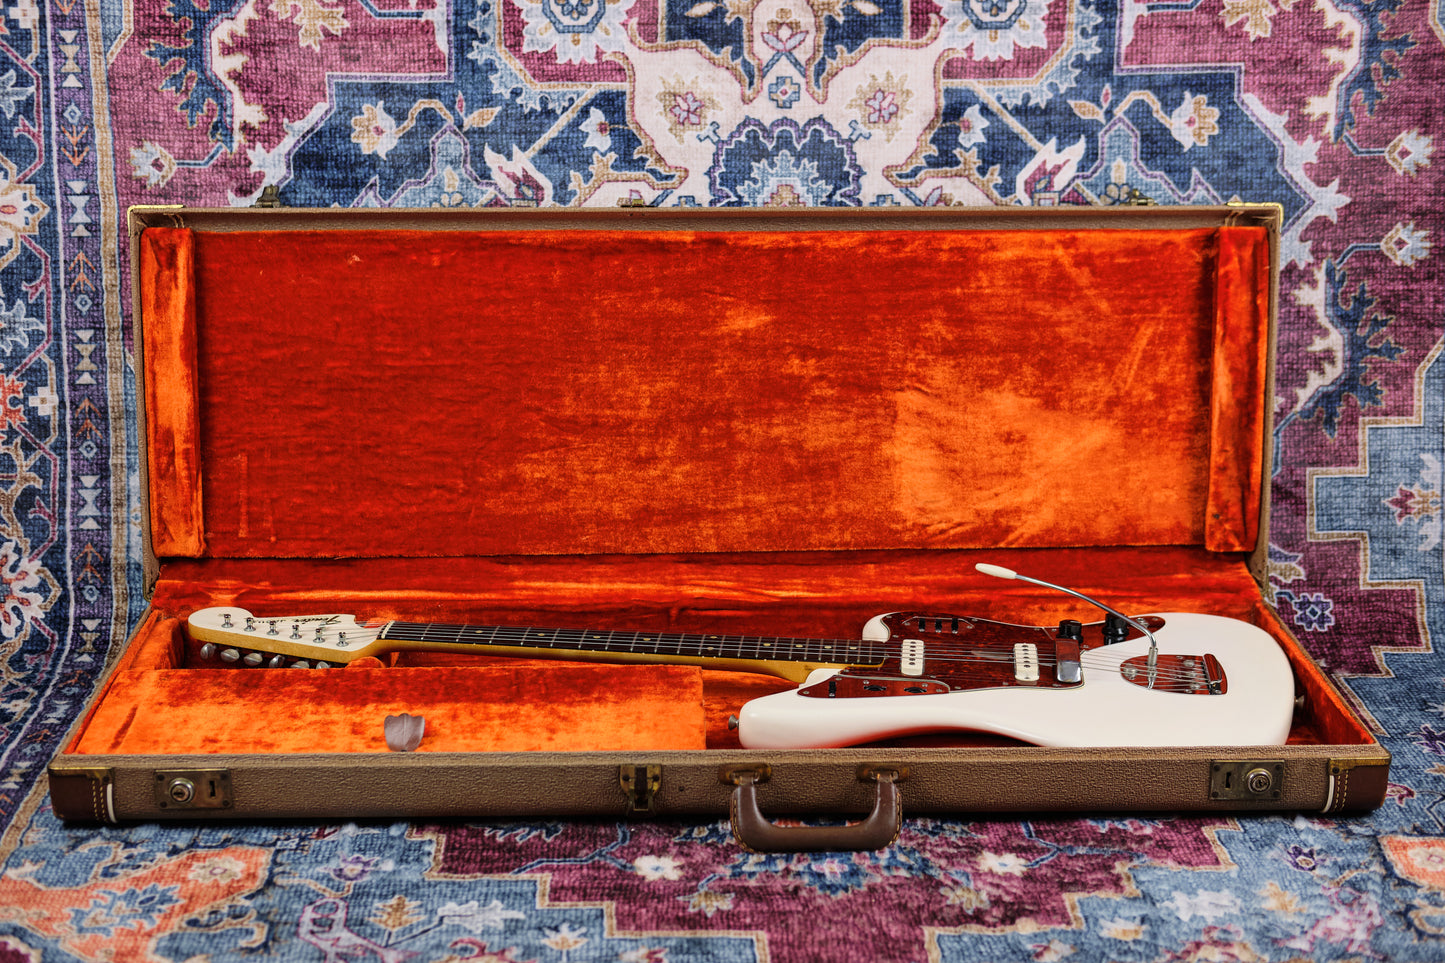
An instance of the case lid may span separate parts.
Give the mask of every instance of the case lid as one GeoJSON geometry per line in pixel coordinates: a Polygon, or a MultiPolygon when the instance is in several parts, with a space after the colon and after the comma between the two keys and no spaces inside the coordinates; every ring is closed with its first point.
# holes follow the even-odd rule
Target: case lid
{"type": "Polygon", "coordinates": [[[188,212],[135,220],[153,552],[162,557],[357,557],[1194,544],[1225,552],[1254,548],[1264,499],[1267,356],[1272,284],[1271,231],[1265,213],[1211,210],[1136,218],[995,212],[786,216],[561,211],[457,216],[353,212],[188,212]]]}

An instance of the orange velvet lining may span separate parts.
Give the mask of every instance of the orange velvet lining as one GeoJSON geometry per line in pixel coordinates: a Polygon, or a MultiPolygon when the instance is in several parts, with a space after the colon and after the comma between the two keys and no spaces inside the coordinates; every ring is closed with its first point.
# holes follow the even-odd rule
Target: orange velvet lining
{"type": "MultiPolygon", "coordinates": [[[[233,670],[139,667],[117,672],[76,748],[86,754],[385,752],[384,718],[404,713],[426,719],[421,751],[547,751],[705,748],[700,669],[647,665],[638,672],[614,666],[556,664],[539,667],[517,664],[464,667],[358,668],[323,670],[233,670]]],[[[147,627],[153,639],[174,627],[173,623],[147,627]]]]}
{"type": "Polygon", "coordinates": [[[146,321],[151,408],[157,554],[265,557],[680,552],[1123,544],[1253,544],[1261,439],[1247,413],[1261,406],[1258,277],[1237,265],[1256,265],[1267,242],[1262,228],[1153,231],[521,232],[199,232],[149,228],[142,304],[160,306],[146,321]]]}
{"type": "Polygon", "coordinates": [[[1249,551],[1257,541],[1264,472],[1264,454],[1261,439],[1266,438],[1268,338],[1262,335],[1269,330],[1271,289],[1269,251],[1256,228],[1225,227],[1220,229],[1212,374],[1212,419],[1209,434],[1211,445],[1206,547],[1216,551],[1249,551]]]}
{"type": "Polygon", "coordinates": [[[149,506],[152,547],[158,556],[204,554],[200,452],[197,445],[200,421],[196,343],[193,250],[189,231],[144,231],[139,243],[140,308],[145,330],[142,338],[149,506]]]}
{"type": "MultiPolygon", "coordinates": [[[[205,604],[239,605],[263,616],[343,611],[367,617],[528,625],[854,638],[868,618],[882,611],[913,609],[1036,624],[1097,617],[1087,606],[1045,589],[987,578],[973,571],[973,561],[986,559],[1089,592],[1133,612],[1202,611],[1242,619],[1270,630],[1289,655],[1309,708],[1296,719],[1291,743],[1367,744],[1374,741],[1262,600],[1239,558],[1192,548],[1045,551],[830,553],[731,556],[340,560],[200,560],[168,562],[154,599],[155,615],[144,624],[72,747],[77,752],[380,752],[381,719],[388,713],[406,711],[428,717],[427,750],[738,748],[726,719],[747,700],[788,686],[770,677],[656,666],[602,666],[543,661],[412,655],[387,668],[316,670],[231,669],[200,661],[182,643],[175,619],[205,604]]],[[[951,745],[997,744],[997,739],[952,736],[951,745]]]]}
{"type": "Polygon", "coordinates": [[[149,617],[71,747],[80,753],[379,752],[382,716],[404,710],[428,717],[427,750],[737,748],[726,719],[743,701],[787,686],[772,678],[678,668],[409,656],[384,669],[232,670],[197,661],[176,622],[195,608],[222,603],[269,615],[341,610],[378,618],[851,638],[877,612],[911,608],[1037,624],[1094,616],[1066,597],[973,573],[977,557],[1091,592],[1134,611],[1206,611],[1265,625],[1288,651],[1309,702],[1291,742],[1372,742],[1262,600],[1235,552],[1255,545],[1263,479],[1265,328],[1269,314],[1268,238],[1263,228],[1151,231],[520,232],[201,232],[148,228],[140,242],[152,540],[162,566],[149,617]]]}

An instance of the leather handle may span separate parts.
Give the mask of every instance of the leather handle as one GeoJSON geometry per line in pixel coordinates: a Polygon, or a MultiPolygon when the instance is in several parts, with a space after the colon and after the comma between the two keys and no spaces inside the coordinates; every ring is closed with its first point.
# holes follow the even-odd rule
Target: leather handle
{"type": "Polygon", "coordinates": [[[764,780],[758,772],[740,771],[731,774],[731,781],[737,783],[730,802],[731,825],[734,837],[745,848],[758,852],[859,851],[883,849],[895,840],[901,828],[901,793],[896,783],[897,773],[885,770],[869,770],[861,776],[874,781],[876,794],[875,804],[870,814],[861,821],[838,826],[782,826],[768,819],[759,808],[756,785],[764,780]]]}

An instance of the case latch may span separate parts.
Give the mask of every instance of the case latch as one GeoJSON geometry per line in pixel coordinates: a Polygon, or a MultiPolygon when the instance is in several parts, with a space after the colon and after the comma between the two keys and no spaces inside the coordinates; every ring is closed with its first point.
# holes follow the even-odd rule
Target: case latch
{"type": "Polygon", "coordinates": [[[231,775],[228,769],[191,769],[187,770],[154,770],[154,801],[158,808],[166,810],[222,809],[233,806],[231,775]]]}
{"type": "Polygon", "coordinates": [[[1211,765],[1210,788],[1210,799],[1220,801],[1276,800],[1281,798],[1283,789],[1284,765],[1283,760],[1245,760],[1241,761],[1216,761],[1211,765]]]}
{"type": "Polygon", "coordinates": [[[661,787],[662,775],[661,766],[656,764],[646,765],[624,765],[620,767],[619,782],[629,801],[628,815],[651,815],[654,797],[661,787]]]}

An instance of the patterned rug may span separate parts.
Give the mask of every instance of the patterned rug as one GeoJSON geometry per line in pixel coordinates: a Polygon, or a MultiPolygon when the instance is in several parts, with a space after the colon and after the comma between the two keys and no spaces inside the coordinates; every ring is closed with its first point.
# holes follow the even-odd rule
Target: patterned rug
{"type": "Polygon", "coordinates": [[[1445,458],[1445,260],[1439,253],[1445,195],[1436,148],[1445,132],[1445,0],[205,0],[9,0],[0,19],[0,573],[0,960],[386,961],[1121,960],[1445,959],[1445,671],[1431,641],[1445,638],[1442,462],[1445,458]],[[1279,609],[1349,693],[1395,757],[1389,800],[1369,818],[907,820],[897,844],[877,854],[760,857],[739,851],[720,822],[145,826],[83,831],[54,821],[43,790],[43,770],[140,607],[137,477],[123,210],[133,204],[249,205],[269,186],[288,206],[726,205],[987,205],[1279,202],[1285,211],[1271,581],[1279,609]]]}

